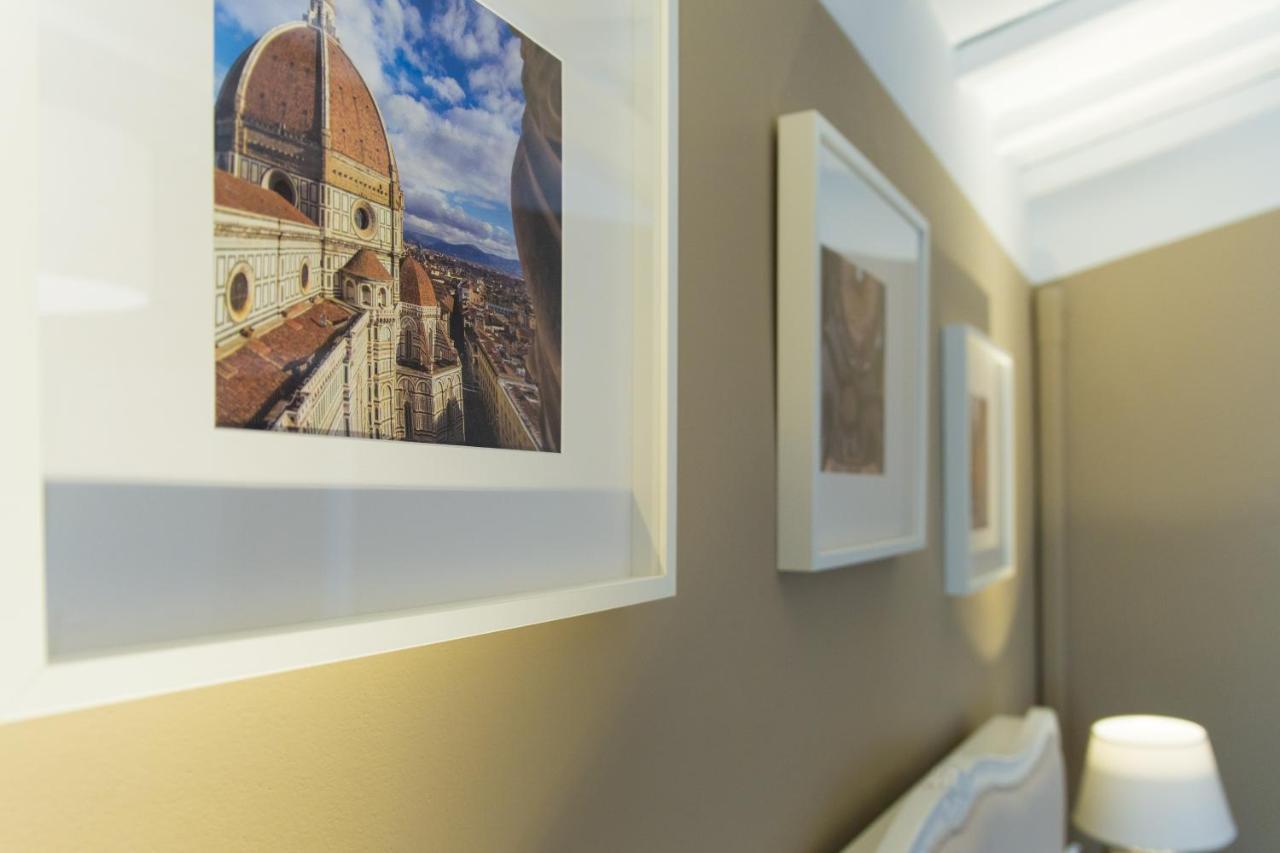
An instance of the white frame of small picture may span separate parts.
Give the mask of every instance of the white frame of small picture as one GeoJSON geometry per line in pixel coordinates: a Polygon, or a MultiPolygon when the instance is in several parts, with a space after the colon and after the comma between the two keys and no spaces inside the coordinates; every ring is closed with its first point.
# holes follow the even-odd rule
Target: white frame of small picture
{"type": "Polygon", "coordinates": [[[875,166],[819,113],[809,111],[783,116],[779,123],[778,186],[777,382],[778,466],[778,564],[781,571],[818,572],[924,549],[927,536],[930,357],[930,229],[927,221],[875,166]],[[877,437],[863,443],[875,448],[861,463],[840,467],[832,464],[824,447],[824,363],[824,281],[824,259],[834,258],[859,282],[872,281],[879,318],[873,362],[879,369],[870,383],[873,404],[864,408],[873,420],[859,430],[877,437]]]}
{"type": "MultiPolygon", "coordinates": [[[[609,293],[612,326],[596,317],[566,325],[566,388],[566,445],[556,454],[351,440],[334,436],[290,436],[213,428],[213,370],[205,355],[208,302],[192,288],[152,288],[172,262],[143,264],[132,279],[111,269],[109,254],[77,245],[80,259],[99,259],[101,280],[49,268],[61,252],[22,251],[14,255],[11,329],[0,338],[0,352],[16,369],[6,392],[13,416],[0,431],[0,535],[7,545],[0,580],[0,723],[25,719],[368,656],[669,598],[676,592],[676,457],[678,0],[637,0],[611,13],[609,36],[634,52],[603,55],[599,49],[601,15],[587,0],[487,0],[486,6],[578,68],[565,92],[576,134],[567,139],[565,180],[566,278],[579,294],[609,293]],[[166,494],[213,495],[214,511],[244,512],[226,492],[254,505],[278,492],[309,507],[330,500],[322,519],[369,519],[373,507],[482,494],[543,505],[548,515],[609,500],[610,530],[492,532],[460,543],[474,559],[456,565],[408,537],[386,537],[405,571],[431,593],[363,608],[349,602],[404,578],[384,559],[342,538],[362,531],[354,520],[333,536],[312,537],[332,554],[333,574],[283,591],[317,603],[317,616],[295,619],[266,604],[260,625],[205,631],[202,616],[259,604],[232,572],[187,582],[211,528],[181,502],[166,506],[166,494]],[[106,322],[126,324],[160,309],[194,329],[189,348],[171,332],[159,347],[158,370],[191,363],[199,406],[171,406],[197,428],[149,446],[140,439],[95,471],[68,457],[65,424],[49,414],[71,360],[50,343],[74,323],[97,334],[106,322]],[[59,653],[57,593],[72,585],[57,577],[53,545],[75,544],[75,572],[97,573],[135,613],[148,608],[189,633],[59,653]],[[140,568],[171,583],[162,589],[126,580],[132,559],[92,545],[112,522],[58,510],[48,498],[68,480],[79,492],[122,486],[163,512],[164,530],[131,539],[148,558],[159,544],[171,551],[140,568]],[[590,104],[613,93],[596,83],[594,62],[617,63],[625,95],[591,116],[590,104]],[[300,479],[276,463],[313,447],[335,461],[300,479]],[[634,159],[621,158],[609,136],[642,126],[648,145],[631,144],[634,159]],[[432,473],[446,467],[475,469],[481,491],[432,473]],[[616,430],[588,447],[583,437],[604,431],[582,415],[603,410],[616,430]],[[111,286],[117,280],[150,298],[125,302],[111,286]],[[98,306],[79,292],[92,285],[109,299],[98,306]],[[220,452],[232,443],[252,445],[242,459],[220,452]],[[607,383],[617,397],[572,391],[607,383]],[[602,339],[609,345],[607,367],[591,357],[602,339]],[[597,254],[613,259],[601,275],[590,275],[597,254]],[[257,480],[241,472],[260,461],[265,472],[257,480]],[[613,253],[600,251],[601,239],[625,244],[613,253]],[[230,606],[208,600],[231,589],[230,606]],[[71,311],[50,302],[51,295],[73,303],[71,311]],[[164,604],[179,596],[190,612],[164,604]],[[479,574],[486,586],[467,586],[479,574]]],[[[141,176],[134,186],[124,165],[99,170],[120,192],[89,196],[87,203],[109,217],[100,238],[186,258],[193,278],[208,279],[213,202],[212,121],[214,0],[159,4],[129,0],[113,5],[107,38],[70,3],[26,4],[12,14],[0,65],[14,81],[14,125],[28,129],[0,140],[6,158],[29,165],[16,173],[0,221],[21,245],[39,247],[52,226],[38,211],[73,195],[69,188],[40,180],[58,167],[57,145],[85,144],[43,128],[51,121],[99,123],[141,176]],[[99,54],[68,62],[36,84],[40,43],[90,42],[123,63],[127,80],[109,87],[131,107],[125,118],[99,117],[121,110],[86,108],[74,98],[48,106],[46,91],[73,92],[99,54]],[[167,31],[168,53],[137,52],[149,35],[143,20],[167,31]],[[149,148],[155,135],[178,140],[159,157],[149,148]],[[116,132],[115,121],[132,120],[147,133],[116,132]],[[170,203],[154,210],[161,186],[170,203]],[[181,108],[176,118],[163,109],[175,100],[181,108]]],[[[104,405],[86,407],[83,435],[110,433],[121,411],[143,399],[135,375],[113,376],[108,352],[97,359],[99,381],[82,380],[104,405]]],[[[250,552],[265,565],[282,551],[253,529],[204,562],[232,563],[224,554],[250,552]]],[[[97,595],[83,595],[78,624],[126,624],[129,615],[97,595]]]]}
{"type": "Polygon", "coordinates": [[[944,527],[946,590],[951,596],[968,596],[1015,574],[1015,521],[1014,400],[1013,359],[979,331],[961,323],[943,329],[943,379],[944,527]],[[980,494],[975,485],[975,453],[979,452],[974,435],[974,401],[985,400],[984,414],[977,420],[987,425],[986,458],[987,486],[980,494]],[[977,506],[985,494],[986,509],[977,506]]]}

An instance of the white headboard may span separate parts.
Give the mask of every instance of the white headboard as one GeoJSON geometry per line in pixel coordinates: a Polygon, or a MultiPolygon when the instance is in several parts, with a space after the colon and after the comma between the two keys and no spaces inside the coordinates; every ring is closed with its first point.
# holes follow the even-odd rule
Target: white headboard
{"type": "Polygon", "coordinates": [[[1023,717],[994,717],[943,761],[843,852],[848,853],[1062,853],[1066,831],[1065,778],[1057,718],[1051,710],[1036,708],[1023,717]]]}

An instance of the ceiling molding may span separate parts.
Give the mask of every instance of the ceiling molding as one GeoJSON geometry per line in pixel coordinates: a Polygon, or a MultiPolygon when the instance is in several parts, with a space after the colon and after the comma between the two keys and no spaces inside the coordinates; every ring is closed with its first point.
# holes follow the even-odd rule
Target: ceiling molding
{"type": "Polygon", "coordinates": [[[1280,124],[1280,0],[965,0],[931,0],[925,3],[886,3],[875,0],[821,0],[1021,269],[1038,282],[1174,239],[1260,212],[1260,205],[1280,205],[1280,192],[1274,192],[1276,126],[1280,124]],[[1227,154],[1249,160],[1222,165],[1211,158],[1227,154]],[[1189,194],[1171,196],[1173,186],[1189,194]]]}
{"type": "Polygon", "coordinates": [[[1057,0],[985,0],[978,4],[971,0],[930,0],[937,18],[950,44],[958,44],[1057,2],[1057,0]]]}
{"type": "Polygon", "coordinates": [[[1081,85],[1077,85],[1055,97],[1042,97],[1024,108],[1008,112],[993,120],[995,135],[1005,138],[1089,108],[1101,102],[1146,86],[1159,83],[1177,75],[1184,75],[1191,69],[1204,69],[1209,76],[1217,73],[1220,64],[1229,64],[1237,54],[1246,53],[1241,47],[1255,41],[1259,42],[1257,49],[1262,51],[1280,35],[1280,7],[1275,12],[1257,19],[1247,20],[1207,35],[1201,40],[1180,50],[1157,55],[1115,74],[1081,85]]]}
{"type": "Polygon", "coordinates": [[[1276,209],[1280,209],[1280,169],[1275,168],[1276,151],[1280,151],[1280,111],[1272,111],[1111,172],[1032,201],[1027,208],[1031,242],[1034,246],[1032,280],[1044,283],[1276,209]]]}
{"type": "Polygon", "coordinates": [[[1261,115],[1280,109],[1280,71],[1270,77],[1247,84],[1227,93],[1218,93],[1190,106],[1181,106],[1175,111],[1157,114],[1139,124],[1124,124],[1102,136],[1058,151],[1052,156],[1037,158],[1020,174],[1025,197],[1030,201],[1088,180],[1102,178],[1116,170],[1194,142],[1261,115]]]}
{"type": "MultiPolygon", "coordinates": [[[[1079,27],[1129,4],[1132,0],[1058,0],[1032,10],[954,45],[953,60],[956,77],[962,78],[976,76],[1039,46],[1047,40],[1079,27]]],[[[971,0],[976,5],[983,5],[977,0],[971,0]]]]}

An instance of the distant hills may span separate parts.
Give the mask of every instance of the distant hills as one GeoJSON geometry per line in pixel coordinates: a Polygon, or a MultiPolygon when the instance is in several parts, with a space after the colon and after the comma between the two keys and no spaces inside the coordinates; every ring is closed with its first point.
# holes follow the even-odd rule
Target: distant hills
{"type": "Polygon", "coordinates": [[[483,251],[476,246],[453,244],[421,232],[408,232],[406,237],[421,247],[443,253],[466,262],[490,268],[502,274],[522,279],[523,274],[519,261],[500,257],[483,251]]]}

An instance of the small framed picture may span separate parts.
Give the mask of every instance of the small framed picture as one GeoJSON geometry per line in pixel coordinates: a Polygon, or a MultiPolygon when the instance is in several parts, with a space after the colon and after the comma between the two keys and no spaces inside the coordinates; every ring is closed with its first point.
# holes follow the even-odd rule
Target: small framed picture
{"type": "Polygon", "coordinates": [[[943,398],[946,592],[956,596],[967,596],[1014,574],[1014,529],[1013,374],[1011,357],[970,326],[952,325],[943,330],[943,398]]]}
{"type": "Polygon", "coordinates": [[[926,539],[929,354],[929,227],[927,222],[875,167],[817,112],[788,115],[780,120],[779,161],[778,380],[779,569],[812,573],[923,549],[926,539]]]}

